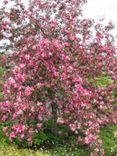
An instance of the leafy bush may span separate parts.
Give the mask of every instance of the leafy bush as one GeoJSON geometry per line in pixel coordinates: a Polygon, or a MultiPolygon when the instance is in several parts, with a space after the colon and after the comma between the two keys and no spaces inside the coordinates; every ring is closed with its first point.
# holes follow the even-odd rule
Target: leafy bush
{"type": "Polygon", "coordinates": [[[42,144],[42,142],[43,144],[45,140],[46,142],[48,138],[47,137],[45,133],[43,132],[38,132],[34,135],[33,140],[33,144],[34,146],[38,146],[42,144]]]}

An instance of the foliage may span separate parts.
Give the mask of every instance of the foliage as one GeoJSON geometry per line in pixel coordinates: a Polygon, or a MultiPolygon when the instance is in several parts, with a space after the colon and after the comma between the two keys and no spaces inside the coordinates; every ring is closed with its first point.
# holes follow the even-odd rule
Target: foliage
{"type": "Polygon", "coordinates": [[[110,78],[103,75],[102,75],[96,79],[95,84],[96,86],[107,87],[113,83],[113,82],[110,78]]]}
{"type": "Polygon", "coordinates": [[[92,150],[92,155],[104,155],[104,152],[102,148],[102,142],[99,137],[100,129],[103,125],[112,124],[117,124],[117,99],[112,95],[115,88],[116,88],[117,72],[117,67],[116,48],[113,43],[113,38],[109,31],[113,28],[112,22],[105,26],[100,23],[95,23],[94,20],[86,19],[82,19],[81,7],[85,2],[85,0],[66,0],[62,1],[56,0],[31,0],[27,9],[19,0],[14,0],[12,8],[8,8],[9,1],[4,1],[4,5],[1,9],[0,16],[0,37],[1,41],[7,39],[11,43],[4,45],[5,50],[10,51],[6,58],[3,54],[1,57],[3,67],[6,71],[5,75],[6,79],[3,92],[4,98],[0,105],[0,119],[2,123],[10,122],[10,125],[4,126],[3,131],[10,141],[15,141],[15,140],[27,142],[30,147],[34,143],[40,142],[42,137],[46,141],[46,137],[56,140],[59,132],[59,125],[67,127],[76,137],[77,142],[90,146],[92,150]],[[104,74],[112,80],[113,84],[109,82],[108,87],[99,86],[99,77],[104,74]],[[50,120],[52,121],[51,132],[54,136],[54,139],[51,135],[47,136],[43,132],[46,128],[46,123],[50,120]],[[36,135],[37,140],[34,140],[36,135]],[[88,81],[90,77],[91,81],[88,81]]]}
{"type": "Polygon", "coordinates": [[[34,142],[34,146],[37,146],[41,144],[48,139],[47,138],[47,137],[45,133],[43,132],[38,132],[38,133],[34,135],[33,142],[34,142]]]}
{"type": "Polygon", "coordinates": [[[3,99],[3,95],[1,91],[0,93],[0,101],[4,100],[3,99]]]}

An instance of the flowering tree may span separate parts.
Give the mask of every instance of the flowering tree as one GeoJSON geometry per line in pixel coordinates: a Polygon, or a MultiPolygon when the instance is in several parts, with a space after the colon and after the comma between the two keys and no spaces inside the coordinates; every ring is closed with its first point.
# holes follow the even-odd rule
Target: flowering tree
{"type": "Polygon", "coordinates": [[[27,140],[29,144],[32,144],[34,134],[44,129],[44,125],[49,119],[53,120],[52,132],[55,136],[58,133],[57,128],[58,124],[66,125],[69,129],[75,133],[79,133],[79,129],[84,134],[82,138],[78,136],[77,140],[89,145],[93,147],[97,153],[100,152],[100,141],[98,136],[100,131],[101,126],[108,124],[117,124],[117,110],[116,103],[117,99],[112,94],[116,86],[117,72],[117,66],[116,49],[113,43],[113,36],[108,32],[114,27],[110,22],[107,26],[103,26],[100,22],[96,24],[94,20],[86,19],[82,19],[81,7],[85,2],[85,0],[31,0],[27,9],[19,0],[14,0],[12,8],[8,8],[8,2],[4,0],[4,5],[1,10],[0,19],[0,36],[1,40],[11,41],[3,47],[7,50],[11,50],[7,57],[7,62],[5,57],[2,57],[3,63],[5,67],[9,66],[9,70],[6,74],[6,81],[4,85],[4,101],[0,103],[0,118],[1,122],[9,121],[10,125],[3,128],[3,130],[10,140],[17,138],[20,140],[27,140]],[[95,86],[96,79],[102,74],[109,77],[114,81],[107,88],[95,86]]]}

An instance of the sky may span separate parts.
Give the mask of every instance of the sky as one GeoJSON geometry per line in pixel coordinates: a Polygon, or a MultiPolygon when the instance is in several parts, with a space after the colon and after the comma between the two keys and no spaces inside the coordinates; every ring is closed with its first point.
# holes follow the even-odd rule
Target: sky
{"type": "Polygon", "coordinates": [[[96,19],[101,18],[105,18],[106,21],[111,21],[115,24],[117,25],[117,0],[87,0],[88,2],[88,3],[84,5],[83,10],[84,17],[88,17],[96,19]]]}

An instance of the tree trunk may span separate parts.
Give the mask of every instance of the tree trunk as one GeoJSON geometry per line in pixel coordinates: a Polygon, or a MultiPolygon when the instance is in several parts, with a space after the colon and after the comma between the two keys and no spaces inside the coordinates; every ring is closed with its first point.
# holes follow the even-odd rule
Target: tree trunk
{"type": "Polygon", "coordinates": [[[57,104],[55,103],[52,104],[52,109],[53,121],[52,130],[52,134],[55,136],[57,136],[58,131],[57,124],[57,104]]]}

